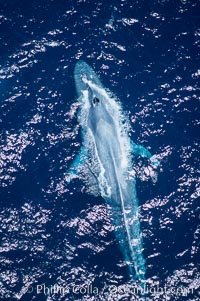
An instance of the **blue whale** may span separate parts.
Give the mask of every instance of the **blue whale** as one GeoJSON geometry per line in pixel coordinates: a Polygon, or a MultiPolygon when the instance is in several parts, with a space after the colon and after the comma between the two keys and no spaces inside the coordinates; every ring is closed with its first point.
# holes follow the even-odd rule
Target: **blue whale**
{"type": "Polygon", "coordinates": [[[66,178],[68,182],[78,175],[82,175],[89,188],[90,193],[94,195],[99,195],[106,201],[114,230],[131,278],[144,284],[146,271],[145,262],[142,252],[142,239],[140,229],[138,202],[136,191],[136,181],[133,172],[133,162],[135,154],[143,157],[147,157],[152,166],[157,166],[158,162],[146,148],[133,142],[128,135],[129,125],[127,118],[123,114],[122,109],[120,104],[103,86],[98,77],[91,67],[85,61],[77,61],[74,71],[74,76],[76,88],[78,96],[79,108],[78,120],[82,130],[82,145],[79,152],[69,167],[66,178]]]}

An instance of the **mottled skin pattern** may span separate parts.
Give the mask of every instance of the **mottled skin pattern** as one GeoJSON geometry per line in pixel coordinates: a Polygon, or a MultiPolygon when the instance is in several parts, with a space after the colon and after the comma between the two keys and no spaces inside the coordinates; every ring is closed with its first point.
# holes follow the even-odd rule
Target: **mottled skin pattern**
{"type": "MultiPolygon", "coordinates": [[[[142,242],[140,230],[140,225],[138,213],[138,202],[136,194],[135,178],[128,175],[132,168],[133,158],[133,153],[150,159],[151,155],[149,151],[131,141],[126,131],[120,130],[120,116],[116,101],[109,101],[109,96],[105,91],[96,74],[85,62],[79,61],[76,65],[74,74],[77,91],[80,103],[79,121],[82,127],[83,133],[83,145],[80,152],[74,160],[68,171],[68,175],[72,176],[78,173],[80,169],[85,163],[89,154],[87,148],[89,139],[92,144],[95,151],[95,157],[91,159],[98,163],[100,172],[97,175],[97,184],[101,195],[107,202],[111,219],[115,229],[115,234],[121,248],[123,255],[128,267],[131,278],[143,282],[145,278],[145,261],[142,254],[142,242]],[[128,157],[124,163],[124,154],[128,157]]],[[[153,164],[158,164],[154,160],[153,164]]]]}

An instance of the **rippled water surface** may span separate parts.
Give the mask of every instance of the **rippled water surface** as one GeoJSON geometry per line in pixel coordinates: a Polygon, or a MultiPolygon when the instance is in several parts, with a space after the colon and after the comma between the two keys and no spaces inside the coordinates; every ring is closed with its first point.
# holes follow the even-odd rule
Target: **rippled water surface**
{"type": "Polygon", "coordinates": [[[0,110],[1,148],[0,155],[0,237],[0,290],[1,300],[141,300],[131,292],[128,272],[113,232],[105,202],[102,198],[88,195],[82,182],[78,180],[66,185],[64,176],[74,156],[78,153],[81,143],[80,129],[77,121],[76,94],[73,78],[74,65],[80,59],[87,61],[98,74],[104,86],[114,93],[120,101],[131,124],[130,136],[137,143],[141,143],[161,159],[157,181],[154,185],[148,175],[147,162],[141,159],[136,160],[134,168],[137,172],[137,190],[140,206],[141,226],[147,270],[146,278],[152,287],[156,285],[167,291],[160,291],[160,295],[150,294],[150,300],[199,300],[198,290],[199,284],[198,258],[199,254],[198,201],[199,194],[198,151],[198,82],[200,71],[198,64],[199,30],[199,12],[198,1],[181,0],[137,1],[126,0],[116,1],[75,0],[1,1],[0,21],[1,25],[0,90],[1,95],[0,110]]]}

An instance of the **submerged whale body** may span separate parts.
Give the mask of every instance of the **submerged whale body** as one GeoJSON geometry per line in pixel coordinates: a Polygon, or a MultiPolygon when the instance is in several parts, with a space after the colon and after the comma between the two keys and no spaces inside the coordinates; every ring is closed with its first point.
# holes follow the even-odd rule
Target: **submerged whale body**
{"type": "Polygon", "coordinates": [[[69,168],[67,176],[67,181],[69,181],[78,174],[83,175],[91,193],[95,195],[101,195],[107,203],[112,223],[114,225],[115,235],[118,241],[126,263],[128,267],[130,276],[132,279],[144,282],[146,269],[145,262],[142,252],[142,241],[141,237],[138,207],[138,201],[136,193],[136,184],[135,179],[131,172],[133,169],[133,161],[134,155],[138,155],[149,158],[152,165],[157,165],[156,160],[151,160],[152,157],[149,151],[142,146],[136,144],[129,138],[127,122],[123,116],[121,106],[104,88],[93,69],[83,61],[78,61],[75,67],[74,74],[75,83],[80,107],[79,112],[78,119],[82,129],[82,147],[69,168]]]}

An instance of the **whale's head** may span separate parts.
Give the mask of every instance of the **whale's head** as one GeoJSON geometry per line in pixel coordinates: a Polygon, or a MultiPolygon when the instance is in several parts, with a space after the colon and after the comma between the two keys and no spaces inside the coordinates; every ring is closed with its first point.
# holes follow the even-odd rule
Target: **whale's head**
{"type": "Polygon", "coordinates": [[[83,61],[79,61],[75,66],[74,75],[75,83],[77,91],[78,96],[81,100],[81,106],[83,110],[87,110],[88,122],[94,124],[101,120],[101,122],[106,120],[107,123],[111,116],[111,110],[112,102],[108,94],[103,87],[98,77],[92,68],[88,64],[83,61]]]}
{"type": "Polygon", "coordinates": [[[112,123],[112,116],[110,108],[111,110],[112,103],[110,103],[109,98],[106,91],[101,87],[97,86],[96,84],[91,81],[87,81],[87,90],[85,90],[86,95],[85,96],[85,100],[88,104],[88,124],[92,130],[93,127],[93,130],[97,127],[100,122],[102,126],[104,124],[112,123]]]}
{"type": "Polygon", "coordinates": [[[88,83],[90,82],[96,85],[97,86],[102,88],[102,85],[96,74],[92,68],[85,62],[81,60],[76,63],[74,71],[74,77],[78,98],[83,92],[83,91],[88,89],[88,83]]]}

